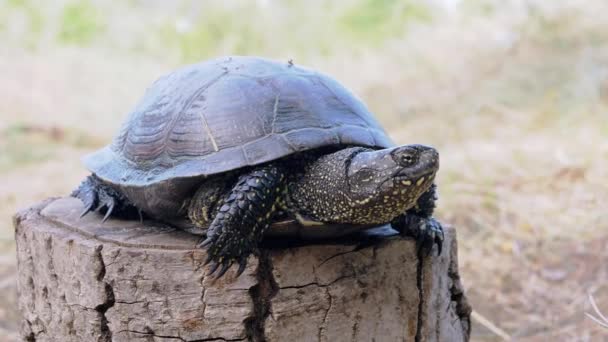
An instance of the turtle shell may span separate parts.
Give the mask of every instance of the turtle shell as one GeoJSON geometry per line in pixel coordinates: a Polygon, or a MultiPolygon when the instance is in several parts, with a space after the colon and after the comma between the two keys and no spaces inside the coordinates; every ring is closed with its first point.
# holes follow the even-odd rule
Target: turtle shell
{"type": "Polygon", "coordinates": [[[362,102],[335,80],[320,73],[288,63],[283,63],[255,57],[225,57],[181,68],[157,80],[146,92],[143,98],[130,114],[112,144],[85,157],[84,161],[89,170],[110,183],[139,187],[179,178],[188,178],[213,175],[278,159],[295,153],[332,145],[355,145],[384,148],[394,145],[391,140],[362,102]]]}

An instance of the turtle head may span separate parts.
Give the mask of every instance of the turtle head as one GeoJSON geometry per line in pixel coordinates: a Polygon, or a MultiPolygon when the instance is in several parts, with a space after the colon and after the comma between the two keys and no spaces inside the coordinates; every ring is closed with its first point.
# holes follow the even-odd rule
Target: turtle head
{"type": "Polygon", "coordinates": [[[432,184],[439,167],[439,154],[434,148],[423,145],[404,145],[395,148],[376,150],[363,150],[352,157],[347,168],[347,182],[351,199],[359,205],[378,205],[387,208],[383,210],[395,210],[397,215],[414,205],[419,196],[426,192],[432,184]]]}

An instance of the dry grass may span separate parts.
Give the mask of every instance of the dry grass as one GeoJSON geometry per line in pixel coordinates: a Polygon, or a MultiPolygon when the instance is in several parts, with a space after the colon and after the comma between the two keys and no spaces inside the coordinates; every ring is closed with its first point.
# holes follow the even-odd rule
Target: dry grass
{"type": "MultiPolygon", "coordinates": [[[[607,331],[584,315],[593,309],[586,296],[591,292],[601,312],[607,312],[608,213],[605,202],[608,194],[608,25],[597,15],[608,10],[603,1],[563,1],[558,4],[532,1],[455,1],[455,7],[429,7],[432,19],[419,15],[402,33],[387,25],[381,32],[382,40],[366,37],[363,41],[328,25],[277,33],[277,27],[325,9],[320,18],[338,19],[359,1],[352,0],[347,11],[319,0],[311,5],[301,2],[289,8],[265,0],[258,11],[277,13],[278,20],[268,18],[260,29],[239,1],[230,2],[236,18],[251,21],[221,33],[224,40],[206,42],[200,53],[176,44],[163,54],[161,35],[147,34],[131,22],[170,24],[185,30],[194,17],[179,15],[179,8],[135,7],[124,13],[98,0],[99,14],[85,14],[96,18],[94,28],[75,22],[76,32],[88,32],[83,37],[63,27],[60,0],[31,14],[27,6],[12,8],[8,28],[0,29],[9,44],[0,55],[0,177],[0,336],[16,331],[13,243],[10,216],[17,209],[44,198],[68,193],[85,174],[78,157],[106,143],[147,85],[159,75],[192,58],[237,51],[288,59],[315,67],[333,75],[362,96],[397,141],[428,143],[440,148],[441,156],[439,219],[458,226],[461,268],[467,292],[476,312],[475,341],[499,341],[506,335],[516,340],[535,341],[552,340],[593,341],[606,339],[607,331]],[[47,29],[32,37],[23,27],[10,28],[21,16],[31,21],[41,15],[47,29]],[[263,36],[249,47],[239,40],[239,30],[253,28],[263,36]],[[54,41],[53,31],[62,32],[66,41],[54,41]],[[328,37],[314,41],[326,29],[328,37]]],[[[194,34],[175,38],[187,44],[208,38],[194,34]]],[[[226,15],[225,9],[216,9],[218,15],[226,15]]]]}

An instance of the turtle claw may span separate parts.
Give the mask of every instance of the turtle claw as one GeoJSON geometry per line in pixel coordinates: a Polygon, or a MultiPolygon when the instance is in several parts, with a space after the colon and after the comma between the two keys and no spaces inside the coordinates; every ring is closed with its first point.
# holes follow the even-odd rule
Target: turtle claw
{"type": "Polygon", "coordinates": [[[207,237],[205,240],[197,244],[197,248],[202,248],[207,247],[213,243],[214,239],[211,237],[207,237]]]}
{"type": "MultiPolygon", "coordinates": [[[[208,276],[212,276],[215,278],[213,279],[218,279],[222,277],[229,269],[232,266],[233,262],[229,260],[225,260],[221,262],[212,261],[209,269],[207,273],[205,274],[208,276]]],[[[240,273],[237,272],[237,278],[242,272],[240,266],[239,269],[240,273]]]]}
{"type": "Polygon", "coordinates": [[[212,262],[214,259],[213,255],[207,251],[208,252],[207,257],[204,263],[202,264],[205,266],[212,262]]]}
{"type": "MultiPolygon", "coordinates": [[[[233,262],[229,260],[225,260],[221,262],[219,262],[213,261],[207,273],[205,274],[208,276],[212,276],[215,278],[213,279],[218,279],[222,277],[229,269],[232,265],[233,262]],[[221,269],[220,267],[221,264],[221,269]],[[217,273],[215,272],[218,271],[217,273]]],[[[241,274],[239,273],[238,272],[237,277],[241,274]]]]}
{"type": "Polygon", "coordinates": [[[79,217],[81,218],[88,214],[88,213],[92,211],[93,206],[93,202],[92,202],[87,205],[86,205],[84,209],[81,213],[79,217]]]}
{"type": "Polygon", "coordinates": [[[219,272],[215,275],[215,279],[219,279],[220,278],[225,274],[232,264],[232,262],[225,260],[222,264],[222,266],[219,272]]]}
{"type": "Polygon", "coordinates": [[[246,257],[242,257],[239,261],[239,267],[236,274],[236,277],[238,277],[245,271],[247,264],[247,259],[246,257]]]}
{"type": "Polygon", "coordinates": [[[106,222],[112,213],[113,209],[114,209],[115,203],[114,199],[110,198],[106,204],[105,202],[105,204],[107,208],[106,212],[102,220],[102,222],[106,222]]]}
{"type": "Polygon", "coordinates": [[[418,230],[417,234],[416,239],[418,250],[422,252],[426,257],[430,256],[433,250],[433,246],[436,244],[438,248],[438,254],[436,255],[441,255],[444,238],[444,234],[443,229],[440,223],[436,220],[432,218],[428,218],[430,219],[421,220],[418,226],[418,230]]]}
{"type": "Polygon", "coordinates": [[[213,261],[211,264],[211,265],[207,274],[207,276],[213,275],[218,268],[220,264],[217,262],[213,261]]]}
{"type": "Polygon", "coordinates": [[[197,248],[206,249],[207,253],[207,257],[203,265],[207,265],[213,262],[212,267],[215,266],[216,269],[218,267],[214,265],[218,263],[218,262],[216,254],[212,252],[212,247],[213,243],[218,239],[216,239],[213,234],[212,236],[208,231],[206,239],[201,239],[202,241],[198,242],[196,246],[197,248]]]}
{"type": "Polygon", "coordinates": [[[80,199],[84,206],[84,208],[80,215],[81,218],[88,214],[89,212],[93,211],[96,206],[97,200],[97,195],[94,187],[90,185],[87,179],[75,190],[69,195],[71,196],[80,199]]]}
{"type": "Polygon", "coordinates": [[[434,245],[436,244],[438,248],[438,255],[440,255],[442,251],[442,247],[444,239],[444,233],[441,224],[433,218],[425,218],[411,214],[407,215],[407,214],[397,219],[393,224],[393,228],[399,231],[402,236],[408,236],[414,238],[416,241],[417,250],[425,256],[428,256],[432,253],[434,245]]]}
{"type": "Polygon", "coordinates": [[[246,268],[248,256],[255,251],[249,251],[245,247],[246,251],[242,252],[242,247],[233,245],[234,242],[240,240],[228,239],[222,239],[223,234],[215,234],[209,233],[206,239],[196,245],[197,247],[206,249],[207,255],[204,265],[211,265],[207,274],[209,276],[214,275],[215,279],[221,278],[229,269],[233,264],[238,263],[239,267],[236,273],[236,277],[240,276],[246,268]],[[224,248],[218,247],[220,246],[224,246],[224,248]]]}

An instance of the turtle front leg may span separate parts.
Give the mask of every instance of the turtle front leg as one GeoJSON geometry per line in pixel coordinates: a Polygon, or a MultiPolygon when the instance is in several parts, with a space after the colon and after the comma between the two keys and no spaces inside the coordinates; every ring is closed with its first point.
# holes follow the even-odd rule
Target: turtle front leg
{"type": "Polygon", "coordinates": [[[216,278],[221,277],[230,267],[234,262],[239,264],[237,276],[244,271],[249,255],[258,251],[258,244],[269,225],[283,191],[285,177],[280,167],[276,165],[268,165],[253,170],[240,176],[231,190],[226,193],[209,227],[206,239],[199,243],[198,247],[207,247],[208,256],[207,261],[212,263],[209,274],[213,274],[219,269],[216,278]]]}
{"type": "Polygon", "coordinates": [[[438,255],[440,255],[444,238],[443,228],[439,222],[432,217],[435,206],[435,202],[437,199],[436,186],[434,183],[425,193],[420,196],[415,206],[396,218],[391,223],[392,227],[401,233],[401,235],[413,237],[416,240],[419,250],[424,251],[428,256],[431,252],[435,243],[438,247],[438,255]]]}

